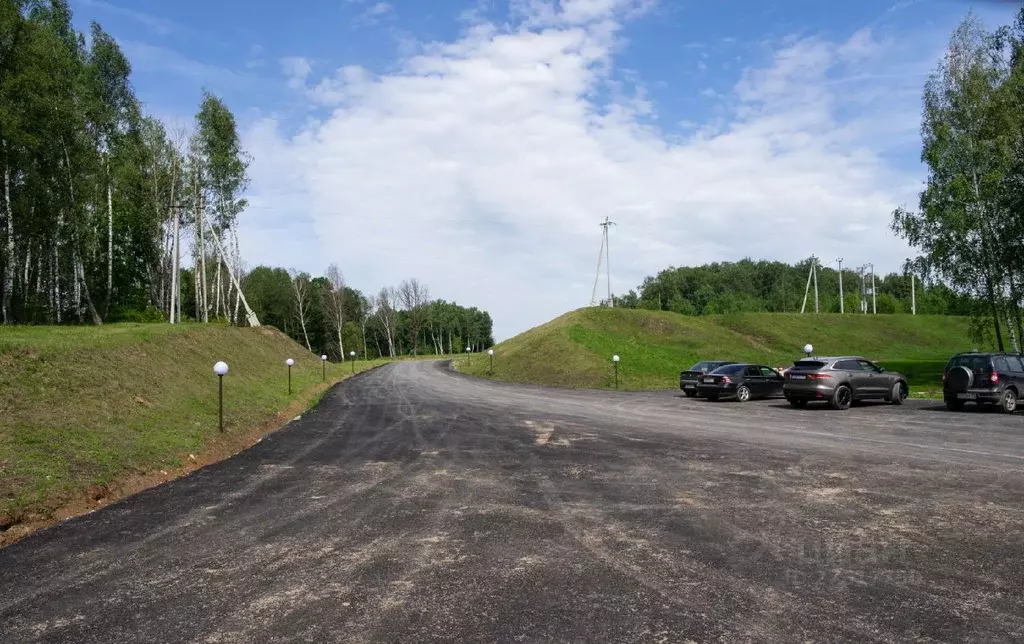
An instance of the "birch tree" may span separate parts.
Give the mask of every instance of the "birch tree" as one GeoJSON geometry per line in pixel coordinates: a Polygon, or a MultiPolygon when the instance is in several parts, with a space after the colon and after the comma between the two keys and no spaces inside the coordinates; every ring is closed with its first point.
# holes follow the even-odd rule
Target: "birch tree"
{"type": "Polygon", "coordinates": [[[294,302],[293,303],[296,318],[299,323],[303,339],[308,351],[312,352],[306,322],[307,315],[309,304],[309,293],[310,279],[308,274],[299,272],[294,269],[290,271],[294,302]]]}
{"type": "Polygon", "coordinates": [[[340,270],[337,265],[332,263],[327,269],[325,276],[329,285],[329,289],[326,295],[327,315],[331,325],[337,336],[339,352],[342,361],[347,360],[344,348],[343,333],[345,322],[345,282],[340,270]]]}
{"type": "Polygon", "coordinates": [[[429,293],[427,287],[423,285],[415,278],[401,282],[397,291],[398,306],[402,306],[408,313],[413,346],[413,354],[417,355],[419,346],[419,333],[422,328],[426,313],[425,306],[429,300],[429,293]]]}
{"type": "Polygon", "coordinates": [[[1003,209],[1000,190],[1010,165],[1013,131],[1006,131],[1007,105],[997,99],[1009,72],[1004,58],[992,55],[998,45],[973,14],[969,14],[953,34],[946,55],[925,86],[922,130],[923,146],[922,159],[927,163],[929,172],[925,190],[921,193],[918,212],[899,209],[893,215],[892,228],[922,253],[918,263],[931,273],[947,280],[956,287],[981,297],[988,302],[990,319],[998,347],[1003,350],[1003,322],[1012,335],[1015,325],[1004,314],[1010,276],[1000,258],[1000,250],[1007,240],[999,234],[999,220],[1010,215],[1003,209]]]}
{"type": "Polygon", "coordinates": [[[390,358],[396,358],[397,322],[397,309],[399,297],[398,291],[393,287],[383,287],[378,294],[376,302],[376,316],[382,332],[385,336],[390,358]]]}
{"type": "MultiPolygon", "coordinates": [[[[94,21],[91,26],[91,45],[84,71],[85,105],[88,130],[94,139],[101,158],[102,194],[105,198],[106,224],[106,291],[104,301],[104,317],[108,316],[113,298],[114,277],[114,172],[112,165],[120,147],[130,146],[131,142],[125,140],[131,130],[139,127],[139,106],[130,84],[131,66],[115,41],[94,21]]],[[[121,149],[122,156],[128,156],[128,151],[121,149]]]]}

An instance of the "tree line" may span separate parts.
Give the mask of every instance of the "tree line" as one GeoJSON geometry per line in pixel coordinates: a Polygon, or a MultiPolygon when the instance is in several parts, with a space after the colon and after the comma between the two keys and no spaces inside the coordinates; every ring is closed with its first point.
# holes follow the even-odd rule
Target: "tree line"
{"type": "Polygon", "coordinates": [[[916,210],[900,208],[893,213],[892,228],[920,253],[908,263],[916,270],[941,280],[957,292],[983,302],[978,312],[985,321],[984,329],[1001,351],[1008,345],[1017,352],[1022,336],[1021,298],[1024,294],[1024,255],[1020,252],[1024,239],[1024,8],[1013,23],[988,31],[972,13],[955,29],[943,58],[924,86],[922,124],[922,159],[928,167],[928,176],[916,210]]]}
{"type": "Polygon", "coordinates": [[[159,119],[146,115],[131,83],[131,65],[114,38],[93,22],[88,34],[76,32],[67,0],[0,0],[0,160],[3,176],[0,216],[0,319],[3,323],[64,324],[127,321],[143,322],[220,321],[239,325],[272,324],[310,349],[341,360],[351,350],[364,357],[477,350],[493,344],[491,319],[487,312],[432,298],[415,278],[368,296],[346,285],[337,266],[331,266],[322,277],[262,266],[246,272],[237,236],[238,219],[246,207],[247,169],[252,159],[242,147],[235,116],[220,98],[205,90],[192,124],[170,131],[159,119]]]}
{"type": "Polygon", "coordinates": [[[131,65],[116,41],[95,22],[87,35],[75,31],[67,0],[0,0],[0,161],[3,177],[0,218],[5,240],[0,255],[0,319],[6,323],[50,324],[128,320],[180,321],[184,313],[203,322],[220,316],[237,322],[240,308],[248,309],[238,283],[241,261],[236,231],[238,215],[244,210],[249,156],[242,150],[234,116],[221,99],[206,91],[191,128],[170,132],[161,121],[145,114],[131,84],[131,65]],[[195,270],[190,272],[195,307],[182,310],[182,255],[190,252],[195,270]]]}
{"type": "Polygon", "coordinates": [[[327,355],[332,360],[348,360],[352,351],[361,359],[368,359],[406,355],[444,355],[481,350],[494,345],[491,316],[485,311],[430,297],[428,287],[413,277],[368,295],[347,285],[338,267],[332,264],[321,277],[312,277],[307,273],[263,266],[256,267],[245,275],[242,287],[261,323],[276,326],[314,353],[327,355]]]}
{"type": "MultiPolygon", "coordinates": [[[[775,261],[755,261],[748,258],[737,262],[713,263],[695,267],[670,267],[653,276],[645,278],[638,291],[632,290],[624,296],[613,296],[614,306],[670,311],[688,315],[708,315],[747,312],[800,312],[807,297],[806,311],[815,311],[813,281],[808,285],[812,259],[792,265],[775,261]]],[[[870,273],[844,268],[842,272],[843,298],[840,305],[840,274],[838,270],[818,264],[816,272],[819,312],[858,313],[862,311],[861,302],[866,301],[868,311],[883,314],[911,313],[913,308],[919,314],[970,315],[977,307],[976,301],[955,291],[944,283],[913,281],[910,273],[894,273],[874,276],[875,292],[872,297],[870,273]]]]}

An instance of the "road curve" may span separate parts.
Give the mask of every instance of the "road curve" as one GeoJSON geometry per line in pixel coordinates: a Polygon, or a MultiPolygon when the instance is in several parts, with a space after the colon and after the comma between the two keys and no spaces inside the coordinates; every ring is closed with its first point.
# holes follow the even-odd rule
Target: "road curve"
{"type": "Polygon", "coordinates": [[[242,454],[0,549],[0,642],[462,642],[1023,641],[1024,633],[1024,419],[990,413],[948,413],[929,403],[857,407],[843,413],[822,409],[793,410],[781,402],[710,403],[682,398],[674,392],[634,393],[556,390],[483,381],[452,373],[444,363],[397,363],[356,377],[332,389],[317,408],[242,454]]]}

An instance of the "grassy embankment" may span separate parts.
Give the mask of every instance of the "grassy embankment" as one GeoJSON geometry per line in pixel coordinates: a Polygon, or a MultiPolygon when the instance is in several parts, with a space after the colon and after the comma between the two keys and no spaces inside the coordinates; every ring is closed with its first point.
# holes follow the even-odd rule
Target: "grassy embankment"
{"type": "MultiPolygon", "coordinates": [[[[327,383],[322,382],[322,361],[274,328],[241,329],[218,325],[117,325],[97,327],[0,327],[0,545],[53,520],[70,516],[240,451],[316,402],[327,387],[351,374],[351,365],[327,364],[327,383]],[[217,378],[211,371],[215,360],[226,360],[231,370],[225,378],[225,434],[219,432],[217,422],[217,378]],[[292,370],[292,396],[288,396],[285,358],[297,360],[292,370]]],[[[357,373],[382,363],[356,361],[357,373]]]]}
{"type": "Polygon", "coordinates": [[[951,353],[976,348],[969,337],[967,319],[946,316],[752,314],[700,317],[685,316],[672,313],[621,309],[587,308],[570,312],[548,323],[525,332],[496,346],[493,374],[489,367],[488,355],[474,355],[468,362],[464,357],[456,362],[457,369],[474,375],[508,381],[529,382],[553,386],[598,388],[613,387],[612,354],[620,355],[620,389],[678,388],[678,372],[703,359],[724,359],[765,363],[774,366],[787,366],[801,356],[801,348],[809,341],[818,355],[855,354],[880,362],[886,369],[907,374],[913,396],[934,396],[941,391],[942,368],[951,353]]]}

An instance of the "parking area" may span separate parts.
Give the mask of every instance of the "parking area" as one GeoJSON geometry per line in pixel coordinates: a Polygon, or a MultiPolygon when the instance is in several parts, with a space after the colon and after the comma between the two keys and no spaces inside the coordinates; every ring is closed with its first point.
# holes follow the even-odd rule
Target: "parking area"
{"type": "Polygon", "coordinates": [[[560,642],[927,641],[1024,641],[1024,417],[991,413],[952,413],[939,403],[912,401],[901,407],[867,404],[842,411],[820,408],[793,409],[783,400],[711,403],[668,392],[571,391],[488,382],[456,374],[437,363],[397,363],[346,382],[330,392],[316,409],[237,457],[30,537],[0,552],[0,640],[24,642],[445,641],[560,642]]]}

